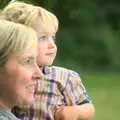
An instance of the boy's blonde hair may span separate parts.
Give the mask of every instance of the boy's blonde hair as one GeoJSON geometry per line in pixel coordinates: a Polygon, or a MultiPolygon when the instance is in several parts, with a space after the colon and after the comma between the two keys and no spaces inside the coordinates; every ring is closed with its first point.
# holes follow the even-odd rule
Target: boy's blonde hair
{"type": "Polygon", "coordinates": [[[22,2],[16,1],[15,2],[11,2],[3,9],[2,13],[2,17],[10,21],[13,21],[19,23],[24,24],[33,28],[35,25],[38,19],[39,19],[41,23],[39,23],[43,26],[50,27],[54,27],[54,32],[57,32],[58,26],[58,20],[55,15],[45,9],[41,7],[36,6],[22,2]]]}
{"type": "Polygon", "coordinates": [[[19,55],[20,53],[25,51],[26,50],[33,48],[31,47],[36,47],[37,49],[37,38],[36,33],[33,29],[23,25],[16,23],[4,20],[0,20],[0,68],[2,68],[11,55],[15,54],[19,55]]]}

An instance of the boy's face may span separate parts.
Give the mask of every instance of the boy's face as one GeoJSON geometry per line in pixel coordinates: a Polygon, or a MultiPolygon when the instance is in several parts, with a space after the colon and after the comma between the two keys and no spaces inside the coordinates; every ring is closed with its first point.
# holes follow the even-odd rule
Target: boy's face
{"type": "Polygon", "coordinates": [[[38,22],[35,27],[36,28],[34,28],[37,33],[38,39],[38,49],[37,62],[39,66],[51,65],[52,64],[54,59],[55,59],[57,51],[57,47],[55,43],[55,34],[54,30],[55,31],[52,25],[51,26],[47,26],[40,24],[39,19],[38,22]]]}

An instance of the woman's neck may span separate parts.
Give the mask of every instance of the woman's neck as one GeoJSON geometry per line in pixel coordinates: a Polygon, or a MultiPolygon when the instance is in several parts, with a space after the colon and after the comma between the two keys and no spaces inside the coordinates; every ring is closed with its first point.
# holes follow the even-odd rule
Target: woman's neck
{"type": "Polygon", "coordinates": [[[3,100],[2,101],[0,97],[0,107],[4,109],[5,111],[9,111],[10,113],[11,109],[12,106],[8,103],[3,100]],[[4,102],[3,103],[3,101],[4,101],[4,102]]]}

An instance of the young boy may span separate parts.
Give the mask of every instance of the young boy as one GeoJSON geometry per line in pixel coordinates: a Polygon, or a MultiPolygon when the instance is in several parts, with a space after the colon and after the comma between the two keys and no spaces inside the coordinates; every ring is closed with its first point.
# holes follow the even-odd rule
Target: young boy
{"type": "Polygon", "coordinates": [[[54,15],[48,11],[41,7],[35,6],[28,4],[20,2],[10,2],[4,9],[2,13],[2,17],[5,19],[19,23],[24,24],[31,27],[36,31],[38,39],[38,51],[37,62],[40,68],[41,69],[42,69],[45,76],[45,80],[38,80],[37,82],[35,97],[36,98],[33,104],[28,107],[23,106],[21,110],[23,118],[20,119],[25,120],[77,120],[89,120],[93,117],[94,113],[94,108],[92,103],[87,94],[85,87],[84,87],[80,78],[79,74],[71,70],[65,68],[54,66],[50,66],[55,58],[57,50],[57,48],[55,42],[55,35],[57,31],[58,27],[58,20],[55,15],[54,15]]]}

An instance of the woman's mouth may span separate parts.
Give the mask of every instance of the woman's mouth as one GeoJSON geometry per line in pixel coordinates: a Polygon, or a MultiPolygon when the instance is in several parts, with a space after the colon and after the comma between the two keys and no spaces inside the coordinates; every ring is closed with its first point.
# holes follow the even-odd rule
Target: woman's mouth
{"type": "Polygon", "coordinates": [[[28,85],[26,88],[29,93],[34,94],[35,90],[35,84],[30,84],[32,85],[28,85]]]}

